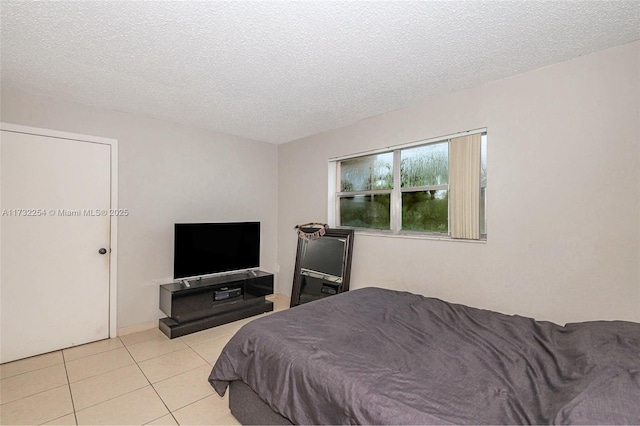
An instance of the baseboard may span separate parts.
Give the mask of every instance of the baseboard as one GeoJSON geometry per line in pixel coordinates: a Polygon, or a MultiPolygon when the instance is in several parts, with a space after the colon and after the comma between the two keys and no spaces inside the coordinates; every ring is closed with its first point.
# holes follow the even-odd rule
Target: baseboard
{"type": "Polygon", "coordinates": [[[272,302],[276,305],[274,310],[280,310],[284,308],[288,308],[289,306],[289,302],[291,301],[291,297],[278,293],[273,293],[275,294],[270,294],[267,296],[265,296],[266,299],[272,302]]]}
{"type": "Polygon", "coordinates": [[[140,324],[128,327],[123,327],[125,328],[118,329],[117,334],[119,337],[122,336],[135,333],[146,330],[156,328],[158,327],[158,323],[156,319],[155,321],[147,322],[140,324]]]}

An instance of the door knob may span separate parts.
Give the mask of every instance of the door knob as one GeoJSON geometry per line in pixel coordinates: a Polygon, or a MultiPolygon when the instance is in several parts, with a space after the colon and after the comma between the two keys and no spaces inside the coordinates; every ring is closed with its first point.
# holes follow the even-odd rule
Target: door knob
{"type": "Polygon", "coordinates": [[[99,252],[99,254],[103,255],[107,253],[107,252],[106,248],[100,248],[98,252],[99,252]]]}

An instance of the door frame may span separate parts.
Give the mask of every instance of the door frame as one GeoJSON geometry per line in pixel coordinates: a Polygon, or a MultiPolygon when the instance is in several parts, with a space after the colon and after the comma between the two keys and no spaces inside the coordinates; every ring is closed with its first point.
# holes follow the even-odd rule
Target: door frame
{"type": "MultiPolygon", "coordinates": [[[[5,131],[63,139],[73,140],[82,142],[106,145],[110,147],[110,208],[114,210],[118,209],[118,140],[114,139],[47,129],[0,122],[0,130],[5,131]]],[[[109,338],[117,338],[117,230],[118,216],[114,215],[110,215],[110,239],[109,274],[109,338]]]]}

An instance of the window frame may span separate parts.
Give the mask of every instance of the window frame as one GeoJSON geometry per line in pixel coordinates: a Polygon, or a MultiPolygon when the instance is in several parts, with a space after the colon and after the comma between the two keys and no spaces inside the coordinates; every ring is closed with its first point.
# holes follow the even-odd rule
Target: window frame
{"type": "Polygon", "coordinates": [[[406,149],[447,142],[449,150],[451,141],[458,137],[479,134],[487,135],[487,128],[480,128],[464,132],[402,144],[356,154],[330,158],[328,166],[329,175],[328,212],[328,223],[331,227],[353,229],[358,233],[386,236],[392,236],[435,239],[442,240],[472,242],[486,242],[487,235],[486,214],[487,201],[486,196],[487,181],[481,178],[479,190],[485,189],[484,211],[479,215],[485,218],[484,231],[481,235],[480,240],[462,239],[454,239],[450,237],[449,224],[451,220],[451,210],[449,205],[447,221],[447,232],[406,230],[402,229],[402,193],[418,192],[430,190],[449,190],[449,183],[445,184],[403,188],[401,181],[401,152],[406,149]],[[391,189],[378,190],[340,191],[340,162],[389,152],[393,153],[393,185],[391,189]],[[390,200],[389,212],[390,218],[389,229],[384,229],[344,226],[340,224],[340,198],[361,195],[378,195],[380,194],[390,194],[390,200]]]}

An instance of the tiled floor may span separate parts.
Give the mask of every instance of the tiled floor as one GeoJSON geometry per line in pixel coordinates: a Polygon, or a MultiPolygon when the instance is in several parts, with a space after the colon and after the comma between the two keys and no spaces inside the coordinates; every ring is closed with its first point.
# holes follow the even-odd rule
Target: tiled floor
{"type": "MultiPolygon", "coordinates": [[[[207,380],[212,367],[225,344],[242,325],[261,316],[257,316],[170,340],[156,328],[113,339],[109,339],[0,365],[0,425],[26,424],[75,425],[103,424],[112,425],[198,425],[239,424],[228,409],[228,392],[223,399],[213,391],[207,380]]],[[[270,299],[275,302],[275,310],[287,309],[289,301],[283,296],[278,295],[270,299]]]]}

